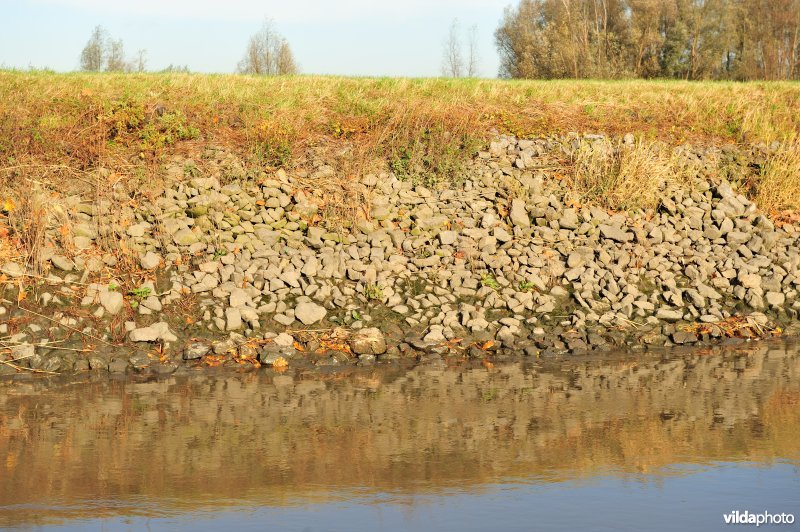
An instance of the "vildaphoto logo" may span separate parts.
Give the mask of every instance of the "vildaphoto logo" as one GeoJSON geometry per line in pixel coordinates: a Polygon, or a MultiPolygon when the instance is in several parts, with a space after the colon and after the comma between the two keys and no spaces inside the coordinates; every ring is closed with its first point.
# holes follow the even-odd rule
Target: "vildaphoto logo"
{"type": "Polygon", "coordinates": [[[792,524],[796,521],[793,514],[787,513],[772,514],[766,511],[759,513],[752,513],[748,511],[739,511],[737,510],[723,515],[724,524],[743,524],[759,526],[764,525],[771,525],[792,524]]]}

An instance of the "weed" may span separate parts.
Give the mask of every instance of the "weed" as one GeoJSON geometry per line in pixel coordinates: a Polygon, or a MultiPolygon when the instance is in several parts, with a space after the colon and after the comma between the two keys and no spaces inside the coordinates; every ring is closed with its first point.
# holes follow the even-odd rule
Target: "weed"
{"type": "Polygon", "coordinates": [[[382,300],[384,296],[382,287],[377,284],[367,284],[364,290],[365,297],[369,300],[382,300]]]}
{"type": "Polygon", "coordinates": [[[532,290],[535,286],[536,285],[532,282],[525,280],[526,281],[521,281],[518,286],[518,290],[521,292],[528,292],[532,290]]]}
{"type": "Polygon", "coordinates": [[[483,275],[481,281],[481,285],[491,288],[495,290],[500,290],[500,285],[496,279],[492,275],[487,273],[483,275]]]}
{"type": "Polygon", "coordinates": [[[128,295],[138,300],[145,299],[151,295],[152,291],[149,287],[143,286],[144,287],[135,288],[129,291],[128,295]]]}

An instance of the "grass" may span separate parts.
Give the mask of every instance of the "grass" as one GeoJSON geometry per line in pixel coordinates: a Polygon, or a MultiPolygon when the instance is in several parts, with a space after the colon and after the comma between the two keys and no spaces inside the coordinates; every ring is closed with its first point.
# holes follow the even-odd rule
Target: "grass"
{"type": "MultiPolygon", "coordinates": [[[[121,185],[138,194],[156,194],[163,182],[164,164],[179,154],[198,162],[206,147],[222,148],[258,171],[311,167],[321,156],[336,172],[316,181],[305,177],[303,186],[324,191],[331,204],[322,208],[323,214],[344,217],[361,214],[364,199],[356,184],[362,174],[390,169],[402,178],[430,186],[458,182],[469,159],[497,133],[509,133],[525,139],[569,133],[603,133],[615,139],[631,131],[640,141],[632,148],[609,147],[605,155],[577,154],[573,181],[586,200],[604,201],[620,209],[652,206],[658,195],[654,183],[663,177],[674,178],[670,158],[653,149],[655,142],[668,148],[687,142],[701,145],[777,143],[781,145],[748,188],[769,209],[797,209],[800,124],[800,84],[788,82],[578,81],[536,81],[326,77],[320,76],[263,77],[191,74],[103,74],[0,71],[0,197],[23,198],[34,184],[47,196],[77,193],[97,199],[110,197],[110,185],[121,185]]],[[[32,247],[40,237],[34,228],[25,228],[32,247]]]]}
{"type": "Polygon", "coordinates": [[[795,210],[800,209],[800,138],[794,137],[784,142],[778,150],[768,158],[766,164],[762,167],[760,177],[756,185],[756,201],[761,208],[769,212],[773,212],[781,210],[795,210]]]}
{"type": "Polygon", "coordinates": [[[663,187],[672,185],[687,186],[689,175],[698,173],[687,170],[684,159],[679,157],[671,150],[664,149],[652,142],[640,141],[630,145],[605,139],[584,143],[572,156],[574,168],[572,186],[581,197],[581,202],[600,204],[613,209],[627,210],[657,208],[663,195],[663,187]]]}

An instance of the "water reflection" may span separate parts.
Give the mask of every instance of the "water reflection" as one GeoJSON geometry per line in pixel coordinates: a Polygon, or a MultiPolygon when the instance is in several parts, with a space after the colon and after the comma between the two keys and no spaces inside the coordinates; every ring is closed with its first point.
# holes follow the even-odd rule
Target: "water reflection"
{"type": "Polygon", "coordinates": [[[474,497],[514,481],[540,485],[568,480],[608,477],[669,478],[685,471],[670,465],[727,462],[769,463],[800,460],[800,353],[794,345],[780,343],[730,351],[694,353],[663,358],[641,355],[498,364],[491,370],[481,367],[348,370],[342,374],[204,374],[145,382],[100,380],[55,386],[41,382],[1,382],[0,393],[0,525],[51,523],[63,519],[119,515],[150,516],[229,507],[281,507],[358,500],[407,505],[419,497],[462,493],[474,497]]]}

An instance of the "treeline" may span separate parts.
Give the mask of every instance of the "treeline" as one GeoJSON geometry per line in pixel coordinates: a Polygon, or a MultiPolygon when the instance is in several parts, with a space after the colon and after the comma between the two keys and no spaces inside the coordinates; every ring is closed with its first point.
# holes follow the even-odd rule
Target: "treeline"
{"type": "MultiPolygon", "coordinates": [[[[268,18],[262,25],[261,29],[249,39],[243,59],[237,64],[237,71],[244,74],[273,75],[296,74],[299,70],[289,43],[274,27],[268,18]]],[[[80,70],[89,71],[132,72],[143,72],[147,70],[146,51],[140,49],[134,59],[127,58],[124,51],[124,42],[120,39],[113,39],[102,26],[96,26],[82,51],[80,57],[80,70]]],[[[188,66],[171,64],[161,72],[189,73],[188,66]]]]}
{"type": "Polygon", "coordinates": [[[495,38],[501,61],[500,76],[511,78],[618,78],[622,77],[749,80],[760,79],[775,80],[800,79],[800,0],[521,0],[516,8],[507,8],[495,38]]]}

